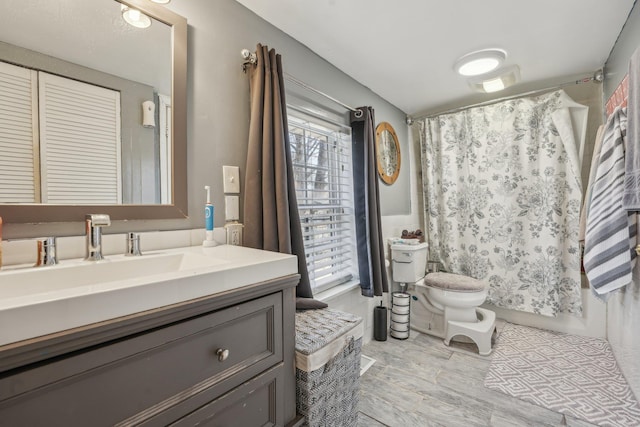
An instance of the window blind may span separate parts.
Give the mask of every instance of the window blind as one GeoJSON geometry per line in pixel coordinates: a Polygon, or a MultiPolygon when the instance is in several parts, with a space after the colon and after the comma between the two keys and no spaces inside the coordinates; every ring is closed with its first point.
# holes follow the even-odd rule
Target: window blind
{"type": "Polygon", "coordinates": [[[122,202],[121,174],[120,114],[120,96],[118,92],[39,71],[39,100],[42,188],[43,202],[59,204],[114,204],[122,202]]]}
{"type": "Polygon", "coordinates": [[[351,144],[350,135],[294,116],[289,116],[289,130],[297,200],[305,248],[305,254],[313,291],[321,291],[337,284],[346,282],[353,278],[355,270],[353,212],[351,166],[351,144]]]}
{"type": "Polygon", "coordinates": [[[32,114],[37,103],[37,72],[22,67],[0,62],[0,203],[30,203],[39,202],[38,149],[38,127],[37,114],[32,114]]]}

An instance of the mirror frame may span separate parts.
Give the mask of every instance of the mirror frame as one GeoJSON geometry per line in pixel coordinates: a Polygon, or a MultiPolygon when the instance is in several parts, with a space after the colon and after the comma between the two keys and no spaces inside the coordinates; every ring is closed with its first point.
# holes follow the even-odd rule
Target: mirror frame
{"type": "Polygon", "coordinates": [[[185,18],[158,4],[145,0],[117,0],[118,2],[137,9],[151,17],[170,26],[172,31],[172,165],[172,204],[159,205],[52,205],[0,204],[0,215],[5,223],[38,223],[83,221],[86,213],[102,213],[110,215],[111,220],[158,219],[183,218],[187,217],[187,83],[187,22],[185,18]]]}
{"type": "Polygon", "coordinates": [[[390,185],[396,181],[399,175],[401,164],[401,155],[399,141],[396,133],[392,125],[387,122],[380,122],[376,128],[376,149],[377,169],[379,177],[385,184],[390,185]],[[397,164],[393,174],[388,175],[384,166],[385,159],[383,157],[383,151],[381,148],[381,136],[384,131],[389,132],[393,140],[393,141],[397,155],[397,164]]]}

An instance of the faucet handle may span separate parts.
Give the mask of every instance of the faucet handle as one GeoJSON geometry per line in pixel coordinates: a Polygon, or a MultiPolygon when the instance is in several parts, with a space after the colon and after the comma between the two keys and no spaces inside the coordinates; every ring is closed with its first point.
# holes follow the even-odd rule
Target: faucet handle
{"type": "Polygon", "coordinates": [[[56,253],[56,237],[46,237],[48,238],[37,239],[37,258],[35,266],[42,266],[53,265],[58,264],[56,253]]]}
{"type": "Polygon", "coordinates": [[[108,214],[86,214],[85,217],[85,221],[89,224],[94,227],[99,226],[109,226],[111,225],[110,218],[108,214]]]}
{"type": "Polygon", "coordinates": [[[129,232],[126,237],[126,249],[125,256],[141,256],[142,254],[140,248],[140,237],[139,233],[129,232]]]}

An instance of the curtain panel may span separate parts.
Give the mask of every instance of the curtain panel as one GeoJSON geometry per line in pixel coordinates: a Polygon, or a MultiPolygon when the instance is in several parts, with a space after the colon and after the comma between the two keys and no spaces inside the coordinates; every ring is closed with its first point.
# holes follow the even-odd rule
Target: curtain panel
{"type": "Polygon", "coordinates": [[[244,214],[244,242],[246,246],[266,250],[297,255],[298,261],[298,269],[301,279],[296,289],[296,297],[313,298],[307,268],[292,167],[281,56],[259,43],[256,50],[257,63],[249,67],[251,100],[251,113],[245,181],[244,214]]]}
{"type": "Polygon", "coordinates": [[[487,302],[500,307],[552,316],[562,313],[581,315],[580,256],[578,229],[581,201],[580,164],[574,130],[568,108],[578,105],[586,115],[586,108],[574,103],[562,90],[536,97],[515,99],[483,107],[474,108],[421,121],[420,136],[426,225],[430,260],[441,262],[446,271],[462,274],[486,281],[490,285],[487,302]]]}
{"type": "Polygon", "coordinates": [[[376,165],[375,148],[375,127],[374,110],[370,107],[359,107],[357,112],[351,112],[352,142],[352,156],[354,195],[354,204],[356,243],[358,258],[358,268],[362,295],[367,297],[382,296],[383,292],[388,292],[388,282],[385,270],[384,245],[381,229],[381,221],[378,180],[376,165]]]}

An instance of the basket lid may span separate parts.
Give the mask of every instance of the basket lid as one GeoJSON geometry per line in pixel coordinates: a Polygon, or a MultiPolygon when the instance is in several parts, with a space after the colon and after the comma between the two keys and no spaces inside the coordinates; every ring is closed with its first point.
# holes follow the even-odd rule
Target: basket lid
{"type": "Polygon", "coordinates": [[[315,352],[345,333],[354,328],[362,322],[362,318],[353,314],[327,308],[316,310],[309,310],[296,313],[296,342],[295,347],[296,351],[305,354],[310,354],[315,352]]]}

